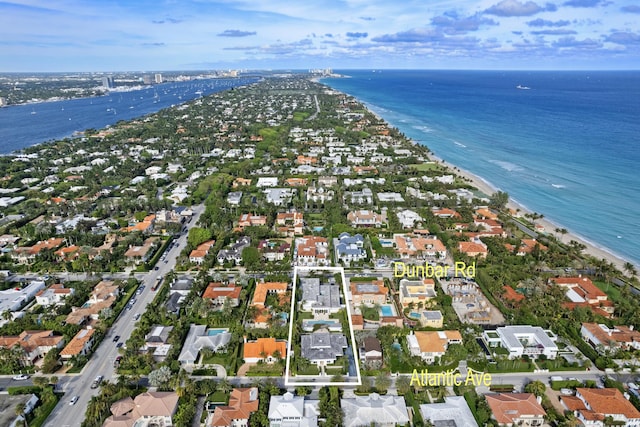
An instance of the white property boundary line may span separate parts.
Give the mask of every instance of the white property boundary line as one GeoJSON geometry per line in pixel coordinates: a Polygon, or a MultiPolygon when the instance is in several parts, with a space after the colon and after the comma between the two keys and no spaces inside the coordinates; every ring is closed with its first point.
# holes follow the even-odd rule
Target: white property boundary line
{"type": "MultiPolygon", "coordinates": [[[[289,334],[285,374],[285,386],[354,386],[361,385],[361,375],[360,371],[358,350],[356,346],[355,338],[349,302],[347,298],[347,281],[342,267],[311,267],[295,266],[294,269],[291,304],[289,334]],[[296,303],[296,292],[298,271],[321,271],[340,272],[343,285],[343,292],[349,326],[351,337],[351,345],[356,371],[357,382],[294,381],[290,381],[290,378],[296,378],[290,376],[290,369],[292,341],[294,318],[296,303]]],[[[326,377],[317,376],[318,380],[326,377]]]]}

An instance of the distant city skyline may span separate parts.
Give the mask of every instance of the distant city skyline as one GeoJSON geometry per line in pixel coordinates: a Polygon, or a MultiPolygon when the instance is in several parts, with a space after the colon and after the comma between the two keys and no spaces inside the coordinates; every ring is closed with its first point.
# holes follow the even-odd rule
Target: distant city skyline
{"type": "Polygon", "coordinates": [[[640,0],[407,0],[402,2],[367,0],[327,0],[304,2],[285,0],[147,0],[81,1],[9,0],[0,2],[0,72],[111,71],[146,70],[353,68],[466,69],[640,69],[640,0]]]}

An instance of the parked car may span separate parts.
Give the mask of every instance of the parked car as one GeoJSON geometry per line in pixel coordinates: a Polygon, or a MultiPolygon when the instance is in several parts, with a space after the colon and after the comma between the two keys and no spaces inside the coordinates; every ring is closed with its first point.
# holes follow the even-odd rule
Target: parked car
{"type": "Polygon", "coordinates": [[[136,313],[133,318],[136,322],[140,317],[141,316],[140,313],[136,313]]]}
{"type": "Polygon", "coordinates": [[[123,356],[120,355],[116,357],[114,361],[113,366],[115,367],[119,366],[121,359],[122,361],[123,356]]]}
{"type": "Polygon", "coordinates": [[[118,342],[120,338],[120,337],[121,336],[117,335],[113,338],[113,342],[118,342]]]}

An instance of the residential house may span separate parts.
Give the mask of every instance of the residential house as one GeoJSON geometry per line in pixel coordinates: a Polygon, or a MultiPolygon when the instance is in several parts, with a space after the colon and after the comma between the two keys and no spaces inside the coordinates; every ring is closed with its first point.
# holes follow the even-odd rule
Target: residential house
{"type": "MultiPolygon", "coordinates": [[[[44,281],[32,281],[25,287],[21,288],[18,286],[13,287],[4,290],[0,290],[0,313],[11,312],[18,312],[41,291],[45,288],[46,285],[44,281]]],[[[5,318],[1,318],[0,322],[6,322],[5,318]]]]}
{"type": "Polygon", "coordinates": [[[304,187],[308,185],[308,179],[304,178],[287,178],[289,179],[285,179],[284,183],[288,186],[291,187],[304,187]]]}
{"type": "Polygon", "coordinates": [[[492,417],[497,421],[500,426],[542,426],[544,423],[545,412],[536,396],[531,393],[499,393],[497,394],[489,394],[485,395],[487,403],[492,411],[492,417]]]}
{"type": "Polygon", "coordinates": [[[296,189],[284,188],[270,188],[264,191],[266,198],[266,202],[273,205],[278,206],[282,206],[289,203],[295,193],[296,189]]]}
{"type": "Polygon", "coordinates": [[[277,214],[274,227],[277,232],[284,235],[288,237],[292,237],[296,235],[302,235],[304,227],[304,220],[302,212],[293,212],[286,212],[277,214]]]}
{"type": "Polygon", "coordinates": [[[382,208],[381,214],[371,210],[362,210],[352,211],[347,214],[347,219],[353,227],[381,227],[387,224],[387,218],[386,209],[382,208]]]}
{"type": "Polygon", "coordinates": [[[271,262],[277,261],[281,261],[290,253],[291,245],[284,241],[276,239],[268,239],[260,241],[257,248],[260,252],[263,258],[271,262]]]}
{"type": "Polygon", "coordinates": [[[375,337],[368,336],[364,339],[361,348],[359,352],[362,362],[370,369],[381,369],[383,362],[383,356],[381,344],[379,340],[375,337]]]}
{"type": "Polygon", "coordinates": [[[138,231],[144,233],[150,233],[153,229],[155,222],[156,218],[155,214],[149,214],[141,221],[139,221],[134,224],[124,228],[122,231],[127,232],[131,232],[138,231]]]}
{"type": "Polygon", "coordinates": [[[276,177],[259,177],[256,186],[259,188],[272,187],[276,187],[278,184],[278,178],[276,177]]]}
{"type": "Polygon", "coordinates": [[[302,295],[301,308],[305,311],[312,311],[315,319],[328,319],[330,314],[337,313],[343,306],[341,299],[340,286],[333,281],[329,282],[322,281],[318,278],[305,277],[300,279],[300,286],[302,290],[302,295]]]}
{"type": "Polygon", "coordinates": [[[174,327],[172,326],[153,325],[150,330],[150,331],[145,337],[145,343],[141,350],[143,351],[152,353],[155,360],[159,361],[163,361],[171,348],[171,344],[168,343],[169,336],[174,327]]]}
{"type": "Polygon", "coordinates": [[[268,413],[270,427],[318,427],[319,405],[319,401],[306,399],[302,396],[294,396],[292,393],[288,392],[281,396],[277,395],[271,396],[268,413]]]}
{"type": "Polygon", "coordinates": [[[459,331],[451,330],[445,331],[417,331],[407,336],[407,341],[410,352],[412,356],[420,356],[426,363],[431,364],[435,362],[435,358],[444,356],[449,345],[454,344],[462,344],[462,337],[459,331]]]}
{"type": "Polygon", "coordinates": [[[319,177],[318,178],[318,186],[325,187],[330,187],[337,186],[338,184],[338,178],[334,176],[321,176],[319,177]]]}
{"type": "Polygon", "coordinates": [[[267,295],[270,294],[284,295],[287,291],[289,285],[285,282],[258,282],[256,286],[254,293],[252,304],[259,307],[264,307],[266,302],[267,295]]]}
{"type": "Polygon", "coordinates": [[[279,341],[274,338],[259,338],[256,340],[247,342],[245,338],[243,349],[243,358],[246,363],[257,363],[260,361],[271,364],[286,358],[286,352],[287,344],[285,340],[279,341]]]}
{"type": "Polygon", "coordinates": [[[588,323],[583,323],[580,331],[583,339],[600,353],[610,352],[615,353],[622,349],[627,349],[640,350],[640,331],[634,330],[633,325],[627,326],[620,325],[611,327],[604,324],[588,323]]]}
{"type": "Polygon", "coordinates": [[[142,246],[130,246],[124,255],[127,260],[137,265],[148,261],[151,257],[157,241],[160,240],[156,237],[148,237],[144,242],[142,246]]]}
{"type": "Polygon", "coordinates": [[[404,198],[402,197],[400,193],[394,192],[380,192],[376,195],[377,197],[379,202],[382,203],[404,203],[404,198]]]}
{"type": "Polygon", "coordinates": [[[60,358],[64,361],[71,359],[78,356],[84,356],[88,354],[93,344],[93,340],[95,329],[91,328],[86,328],[80,330],[62,350],[60,353],[60,358]]]}
{"type": "Polygon", "coordinates": [[[241,232],[245,227],[256,226],[267,226],[267,216],[255,215],[247,214],[245,213],[240,216],[238,223],[238,228],[241,232]]]}
{"type": "Polygon", "coordinates": [[[363,205],[361,204],[371,205],[373,202],[373,192],[368,188],[366,187],[359,191],[346,192],[344,197],[345,201],[350,204],[358,204],[363,205]]]}
{"type": "Polygon", "coordinates": [[[443,328],[443,317],[442,313],[438,310],[419,310],[419,309],[411,312],[408,316],[419,321],[420,325],[424,327],[439,328],[443,328]]]}
{"type": "Polygon", "coordinates": [[[540,251],[545,251],[549,249],[544,245],[534,239],[521,239],[520,244],[516,250],[516,246],[506,243],[505,247],[509,252],[514,253],[518,256],[524,256],[531,253],[537,246],[540,251]]]}
{"type": "Polygon", "coordinates": [[[606,317],[611,317],[614,312],[614,306],[612,301],[609,301],[607,295],[594,284],[589,278],[580,276],[576,277],[561,277],[551,278],[549,282],[566,289],[566,296],[569,302],[562,304],[571,310],[577,307],[588,307],[597,314],[606,317]]]}
{"type": "Polygon", "coordinates": [[[179,398],[176,392],[144,392],[133,399],[129,397],[120,400],[111,405],[110,410],[112,415],[105,420],[102,427],[130,427],[173,426],[173,417],[177,411],[179,398]]]}
{"type": "Polygon", "coordinates": [[[616,388],[576,388],[576,396],[561,396],[561,402],[566,409],[574,413],[576,417],[583,425],[591,427],[604,427],[608,425],[615,425],[627,427],[636,427],[640,426],[640,413],[628,399],[616,388]],[[606,423],[605,419],[610,417],[613,423],[606,423]]]}
{"type": "Polygon", "coordinates": [[[250,246],[251,240],[249,236],[244,236],[239,239],[228,249],[220,250],[217,256],[217,261],[221,264],[233,261],[235,265],[239,265],[242,261],[242,251],[250,246]]]}
{"type": "Polygon", "coordinates": [[[444,396],[444,403],[420,404],[420,412],[424,421],[428,421],[434,426],[440,426],[444,427],[448,426],[463,427],[479,427],[464,397],[462,396],[444,396]]]}
{"type": "Polygon", "coordinates": [[[200,352],[203,348],[209,348],[215,352],[224,350],[230,341],[231,335],[226,328],[211,329],[204,325],[199,325],[191,324],[189,331],[178,360],[183,365],[192,365],[196,363],[200,352]]]}
{"type": "Polygon", "coordinates": [[[189,256],[189,261],[196,264],[200,265],[204,262],[205,258],[209,251],[215,244],[215,240],[211,240],[204,242],[197,246],[196,249],[192,250],[189,256]]]}
{"type": "Polygon", "coordinates": [[[373,425],[380,427],[385,427],[406,426],[410,425],[410,421],[408,412],[404,397],[393,395],[382,396],[376,393],[372,393],[367,396],[356,396],[353,398],[340,398],[340,404],[344,414],[344,427],[367,427],[373,425]]]}
{"type": "Polygon", "coordinates": [[[34,261],[41,251],[46,250],[55,250],[63,244],[64,240],[63,238],[51,238],[47,240],[38,242],[34,245],[30,247],[17,247],[11,254],[12,259],[16,261],[20,264],[28,264],[34,261]]]}
{"type": "Polygon", "coordinates": [[[114,305],[120,293],[120,288],[115,282],[102,280],[96,285],[91,293],[89,300],[80,307],[72,307],[72,312],[67,315],[66,323],[79,325],[91,320],[97,321],[102,310],[109,309],[114,305]]]}
{"type": "Polygon", "coordinates": [[[396,214],[399,221],[403,228],[413,229],[417,223],[424,221],[424,219],[416,212],[408,209],[404,209],[397,212],[396,214]]]}
{"type": "Polygon", "coordinates": [[[396,247],[396,251],[400,256],[414,258],[423,259],[427,258],[442,259],[446,258],[447,254],[446,246],[435,236],[426,236],[418,230],[415,230],[412,235],[396,234],[393,237],[396,247]]]}
{"type": "Polygon", "coordinates": [[[242,288],[238,286],[221,286],[222,284],[218,282],[211,282],[205,290],[202,296],[203,300],[208,300],[211,304],[222,307],[226,302],[232,307],[237,307],[240,303],[240,295],[242,288]]]}
{"type": "Polygon", "coordinates": [[[324,266],[329,264],[328,254],[329,256],[328,242],[326,238],[317,236],[303,236],[305,237],[295,239],[296,248],[295,253],[295,259],[296,265],[303,266],[324,266]]]}
{"type": "Polygon", "coordinates": [[[36,360],[43,358],[51,350],[55,348],[60,349],[64,344],[64,337],[54,335],[54,331],[48,330],[40,331],[34,330],[24,331],[17,336],[0,336],[0,347],[10,349],[16,347],[20,347],[23,352],[22,361],[24,365],[28,366],[33,365],[36,360]]]}
{"type": "Polygon", "coordinates": [[[239,177],[233,181],[232,188],[245,187],[250,186],[252,181],[251,179],[247,179],[239,177]]]}
{"type": "Polygon", "coordinates": [[[323,204],[328,201],[332,201],[335,196],[335,191],[330,189],[326,189],[325,187],[311,187],[307,189],[306,197],[307,201],[323,204]]]}
{"type": "Polygon", "coordinates": [[[337,261],[348,265],[352,262],[356,262],[364,260],[367,258],[367,254],[364,248],[364,238],[360,233],[353,236],[345,232],[340,234],[338,238],[334,240],[335,253],[337,261]]]}
{"type": "Polygon", "coordinates": [[[74,294],[74,288],[65,288],[63,284],[52,284],[49,288],[42,290],[36,294],[36,303],[42,306],[57,305],[64,305],[65,299],[69,296],[74,294]]]}
{"type": "Polygon", "coordinates": [[[470,257],[475,257],[486,258],[488,251],[486,245],[478,239],[468,242],[464,241],[458,243],[458,250],[462,253],[470,257]]]}
{"type": "Polygon", "coordinates": [[[257,386],[250,388],[239,388],[233,389],[229,398],[229,402],[227,406],[220,406],[216,407],[214,413],[207,418],[206,427],[249,427],[248,421],[251,414],[258,410],[259,405],[258,390],[257,386]]]}
{"type": "Polygon", "coordinates": [[[403,308],[409,307],[411,305],[417,306],[418,304],[422,303],[423,305],[430,300],[436,297],[435,282],[432,278],[426,278],[421,280],[417,280],[401,279],[399,283],[399,300],[403,308]]]}
{"type": "Polygon", "coordinates": [[[499,327],[495,331],[485,330],[482,335],[484,341],[488,348],[492,348],[501,347],[507,350],[509,359],[513,359],[520,358],[524,355],[534,358],[544,355],[549,359],[555,359],[558,352],[558,347],[556,344],[557,336],[552,332],[539,327],[527,325],[510,325],[512,326],[499,327]]]}
{"type": "Polygon", "coordinates": [[[372,306],[377,304],[381,305],[385,303],[387,299],[388,290],[384,285],[383,280],[374,280],[376,281],[362,282],[358,282],[350,281],[350,287],[351,299],[354,306],[358,306],[362,304],[372,306]]]}
{"type": "Polygon", "coordinates": [[[235,192],[230,192],[227,196],[227,203],[232,206],[239,206],[244,192],[238,191],[235,192]]]}
{"type": "Polygon", "coordinates": [[[301,335],[301,355],[315,365],[320,366],[324,366],[334,364],[338,357],[344,356],[344,351],[348,346],[346,336],[340,333],[331,333],[324,329],[320,329],[310,334],[305,334],[301,335]]]}

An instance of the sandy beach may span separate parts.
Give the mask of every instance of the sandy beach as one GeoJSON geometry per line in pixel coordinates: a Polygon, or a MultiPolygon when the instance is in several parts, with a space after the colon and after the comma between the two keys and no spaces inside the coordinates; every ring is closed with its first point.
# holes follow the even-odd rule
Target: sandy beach
{"type": "MultiPolygon", "coordinates": [[[[605,259],[614,265],[621,271],[624,272],[624,265],[628,261],[596,246],[590,242],[574,234],[569,231],[567,234],[558,236],[564,244],[574,240],[585,245],[585,253],[593,256],[598,259],[605,259]]],[[[472,185],[482,192],[489,196],[499,190],[480,177],[470,172],[445,161],[432,153],[428,155],[432,160],[436,161],[450,169],[459,175],[469,180],[472,185]]],[[[566,228],[559,224],[556,224],[545,218],[536,220],[536,223],[544,227],[545,233],[556,236],[558,234],[554,231],[558,228],[566,228]]],[[[509,199],[508,207],[514,210],[520,210],[523,214],[532,212],[511,199],[509,199]]],[[[544,212],[537,213],[544,215],[544,212]]]]}

